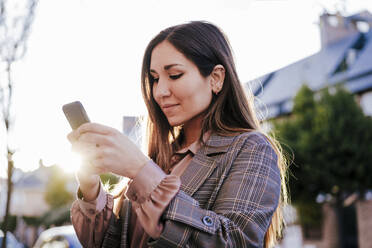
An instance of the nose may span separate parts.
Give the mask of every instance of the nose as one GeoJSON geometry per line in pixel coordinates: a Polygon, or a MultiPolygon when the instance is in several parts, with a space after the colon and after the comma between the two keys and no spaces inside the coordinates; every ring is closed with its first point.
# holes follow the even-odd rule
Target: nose
{"type": "Polygon", "coordinates": [[[160,99],[164,97],[170,96],[171,94],[171,93],[169,86],[169,82],[168,84],[167,80],[163,80],[159,78],[158,83],[154,84],[153,87],[153,94],[155,99],[160,99]]]}

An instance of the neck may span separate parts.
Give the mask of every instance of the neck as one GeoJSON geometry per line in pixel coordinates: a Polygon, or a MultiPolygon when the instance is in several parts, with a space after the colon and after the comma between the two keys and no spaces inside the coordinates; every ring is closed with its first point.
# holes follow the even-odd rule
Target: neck
{"type": "Polygon", "coordinates": [[[195,119],[190,121],[184,124],[183,128],[184,134],[184,141],[182,146],[185,147],[189,146],[191,144],[197,140],[198,140],[201,134],[201,128],[202,120],[201,118],[197,118],[195,119]]]}

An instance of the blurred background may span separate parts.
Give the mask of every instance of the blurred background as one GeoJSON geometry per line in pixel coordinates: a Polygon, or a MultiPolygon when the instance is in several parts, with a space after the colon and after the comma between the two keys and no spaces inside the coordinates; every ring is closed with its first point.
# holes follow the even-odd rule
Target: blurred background
{"type": "MultiPolygon", "coordinates": [[[[272,133],[281,143],[289,164],[288,185],[290,189],[291,205],[285,209],[286,226],[279,247],[343,247],[372,247],[372,151],[372,1],[366,0],[191,0],[182,2],[146,0],[137,1],[67,0],[63,1],[13,0],[0,0],[0,240],[0,247],[6,234],[8,247],[81,247],[71,226],[69,211],[78,189],[74,174],[79,165],[79,158],[71,152],[66,136],[71,131],[62,111],[62,105],[77,100],[83,103],[91,120],[116,128],[130,137],[139,147],[143,147],[145,109],[140,90],[140,72],[143,53],[149,40],[165,27],[193,20],[207,20],[222,28],[228,37],[234,52],[238,73],[245,90],[254,92],[256,99],[256,108],[266,131],[272,133]]],[[[108,185],[114,185],[119,179],[110,173],[100,176],[108,185]]]]}

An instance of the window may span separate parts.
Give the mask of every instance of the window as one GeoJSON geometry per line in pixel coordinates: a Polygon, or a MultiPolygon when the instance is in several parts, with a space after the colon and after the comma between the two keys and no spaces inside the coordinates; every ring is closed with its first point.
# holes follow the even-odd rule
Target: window
{"type": "Polygon", "coordinates": [[[363,33],[367,33],[370,29],[370,25],[366,22],[362,21],[358,21],[357,23],[356,21],[356,26],[359,32],[363,33]]]}
{"type": "Polygon", "coordinates": [[[361,50],[363,50],[363,49],[366,44],[366,38],[365,34],[361,34],[358,39],[353,45],[353,46],[348,49],[345,54],[344,57],[340,63],[337,67],[333,74],[335,74],[346,71],[355,63],[359,55],[361,50]]]}
{"type": "Polygon", "coordinates": [[[364,113],[368,116],[372,116],[372,91],[370,91],[365,93],[361,96],[360,103],[360,104],[362,108],[364,113]]]}

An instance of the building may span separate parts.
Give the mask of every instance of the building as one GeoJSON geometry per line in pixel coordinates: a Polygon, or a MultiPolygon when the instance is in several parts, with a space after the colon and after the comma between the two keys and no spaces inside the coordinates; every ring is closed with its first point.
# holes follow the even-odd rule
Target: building
{"type": "MultiPolygon", "coordinates": [[[[334,14],[324,13],[320,16],[319,24],[321,36],[321,50],[315,54],[254,80],[245,85],[253,90],[254,95],[260,99],[258,109],[267,114],[263,119],[276,119],[290,114],[292,110],[294,97],[303,84],[307,84],[312,90],[317,91],[328,86],[342,85],[356,96],[365,114],[372,117],[372,15],[367,11],[348,16],[343,16],[339,13],[334,14]]],[[[349,199],[345,200],[345,204],[355,204],[359,247],[371,247],[372,239],[369,234],[372,227],[371,211],[372,207],[372,197],[366,197],[362,202],[352,195],[349,199]]],[[[312,247],[338,247],[337,240],[336,215],[333,208],[325,203],[323,211],[322,239],[307,244],[312,247]]],[[[284,241],[281,247],[293,247],[293,245],[286,245],[284,241]]],[[[293,225],[288,228],[295,228],[293,225]]]]}
{"type": "MultiPolygon", "coordinates": [[[[39,216],[46,212],[49,208],[43,198],[44,196],[46,180],[48,179],[48,169],[44,167],[36,171],[26,173],[17,168],[14,169],[13,176],[13,187],[11,200],[10,207],[10,214],[18,216],[39,216]]],[[[1,213],[1,217],[5,215],[5,210],[7,195],[7,179],[1,178],[1,188],[0,193],[1,205],[0,209],[1,213]]]]}
{"type": "MultiPolygon", "coordinates": [[[[56,173],[60,173],[60,169],[57,165],[45,166],[40,159],[38,169],[28,172],[24,172],[16,167],[13,174],[13,188],[10,206],[10,215],[17,216],[17,223],[14,233],[19,240],[29,246],[32,246],[39,234],[44,229],[43,225],[39,226],[27,225],[23,217],[43,217],[45,214],[50,213],[51,208],[45,200],[46,193],[53,177],[56,173]]],[[[0,178],[0,209],[1,217],[5,216],[5,211],[7,192],[7,180],[0,178]]],[[[67,191],[73,195],[75,194],[78,186],[74,176],[69,174],[57,174],[67,178],[66,187],[67,191]]],[[[57,215],[61,216],[61,210],[57,210],[60,211],[48,216],[48,221],[57,215]]]]}
{"type": "Polygon", "coordinates": [[[143,117],[131,116],[124,116],[123,119],[123,134],[124,134],[129,137],[129,139],[135,143],[139,148],[143,148],[143,146],[144,142],[143,142],[145,130],[144,129],[144,122],[143,117]]]}
{"type": "Polygon", "coordinates": [[[325,87],[340,84],[344,85],[350,91],[358,96],[364,111],[366,115],[372,115],[372,15],[367,11],[350,16],[344,17],[338,13],[334,14],[325,13],[320,16],[321,50],[317,53],[287,66],[278,70],[265,75],[248,83],[264,105],[258,107],[268,112],[267,119],[275,118],[290,113],[293,105],[293,98],[302,85],[306,84],[313,90],[319,90],[325,87]]]}
{"type": "MultiPolygon", "coordinates": [[[[45,194],[53,174],[56,165],[50,166],[44,166],[41,160],[40,163],[39,168],[30,172],[24,172],[19,169],[15,169],[13,180],[13,188],[10,206],[10,214],[17,216],[25,216],[34,217],[41,216],[50,210],[50,206],[45,202],[45,194]]],[[[6,183],[6,179],[2,179],[1,184],[6,187],[1,187],[0,193],[1,201],[1,205],[0,210],[5,213],[6,194],[7,190],[6,183]]],[[[77,187],[77,183],[73,175],[71,175],[66,186],[68,191],[72,194],[75,194],[77,187]]]]}

